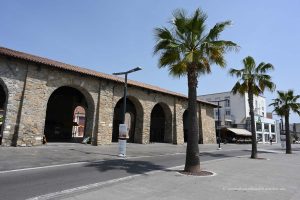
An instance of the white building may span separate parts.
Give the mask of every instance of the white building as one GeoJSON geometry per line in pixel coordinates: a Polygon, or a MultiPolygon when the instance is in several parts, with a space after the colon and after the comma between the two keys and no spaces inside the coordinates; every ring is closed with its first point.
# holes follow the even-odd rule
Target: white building
{"type": "MultiPolygon", "coordinates": [[[[234,95],[232,92],[224,92],[218,93],[204,95],[200,95],[198,98],[206,101],[213,102],[221,106],[220,111],[220,116],[221,126],[226,127],[231,127],[244,128],[250,130],[250,117],[248,99],[248,94],[243,95],[237,94],[234,95]]],[[[265,97],[261,96],[254,96],[254,110],[255,114],[256,128],[257,140],[263,143],[267,143],[270,141],[270,137],[272,137],[272,142],[277,142],[276,127],[276,120],[267,118],[266,105],[266,101],[265,97]]],[[[214,115],[216,123],[218,120],[218,110],[219,109],[215,108],[214,115]]]]}

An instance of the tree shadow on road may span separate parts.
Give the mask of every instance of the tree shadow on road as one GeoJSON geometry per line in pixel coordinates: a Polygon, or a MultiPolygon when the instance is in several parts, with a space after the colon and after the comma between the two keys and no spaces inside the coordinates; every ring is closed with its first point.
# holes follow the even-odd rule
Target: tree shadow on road
{"type": "Polygon", "coordinates": [[[122,159],[117,159],[113,160],[108,160],[97,162],[93,162],[85,166],[88,167],[93,167],[97,169],[101,172],[105,172],[109,171],[113,172],[120,171],[125,172],[131,174],[144,174],[148,172],[158,170],[162,170],[167,171],[164,166],[154,164],[150,162],[146,161],[138,161],[122,159]]]}
{"type": "Polygon", "coordinates": [[[217,153],[203,152],[205,153],[200,153],[200,158],[201,160],[201,156],[207,156],[217,158],[221,158],[236,157],[234,155],[230,155],[223,153],[217,153]]]}

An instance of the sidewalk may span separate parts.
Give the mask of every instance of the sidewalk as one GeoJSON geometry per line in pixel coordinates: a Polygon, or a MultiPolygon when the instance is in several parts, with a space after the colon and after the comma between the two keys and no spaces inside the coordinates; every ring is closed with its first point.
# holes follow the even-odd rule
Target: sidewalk
{"type": "Polygon", "coordinates": [[[215,172],[216,176],[206,177],[185,176],[180,174],[175,170],[156,172],[135,176],[122,180],[117,180],[101,184],[99,187],[79,193],[75,193],[60,199],[71,200],[94,200],[99,199],[108,200],[112,199],[137,200],[146,200],[169,199],[176,200],[189,199],[193,200],[197,199],[212,200],[222,199],[223,200],[253,200],[259,199],[282,200],[296,200],[300,199],[300,152],[299,150],[290,155],[279,152],[273,153],[259,154],[259,157],[268,159],[269,160],[249,159],[249,156],[243,157],[239,157],[203,162],[201,164],[202,169],[215,172]]]}

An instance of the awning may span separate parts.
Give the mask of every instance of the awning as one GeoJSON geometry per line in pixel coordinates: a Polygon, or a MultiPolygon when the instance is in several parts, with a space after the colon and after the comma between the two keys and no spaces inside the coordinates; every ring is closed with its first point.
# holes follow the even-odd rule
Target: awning
{"type": "Polygon", "coordinates": [[[249,131],[245,129],[233,128],[227,128],[227,130],[228,130],[236,134],[236,135],[247,136],[251,136],[252,135],[250,131],[249,133],[249,131]]]}

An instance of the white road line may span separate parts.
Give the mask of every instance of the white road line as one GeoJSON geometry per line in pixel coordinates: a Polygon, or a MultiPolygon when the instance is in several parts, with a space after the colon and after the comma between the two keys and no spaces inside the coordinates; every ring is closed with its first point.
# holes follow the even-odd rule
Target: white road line
{"type": "Polygon", "coordinates": [[[38,167],[26,168],[12,170],[0,171],[0,174],[15,172],[27,171],[31,170],[42,169],[53,168],[57,167],[61,167],[73,165],[77,165],[91,163],[89,162],[77,162],[73,163],[61,164],[55,165],[51,165],[38,167]]]}

